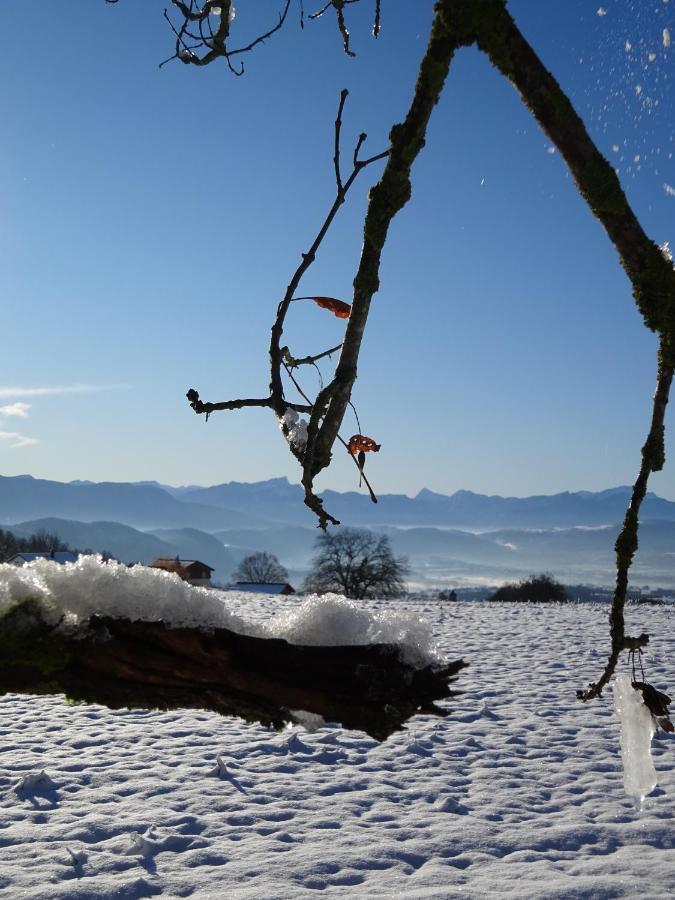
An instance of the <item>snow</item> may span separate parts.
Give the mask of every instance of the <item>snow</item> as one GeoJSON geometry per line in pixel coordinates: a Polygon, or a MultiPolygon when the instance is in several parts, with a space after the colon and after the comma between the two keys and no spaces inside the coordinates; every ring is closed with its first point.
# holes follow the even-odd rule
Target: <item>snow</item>
{"type": "MultiPolygon", "coordinates": [[[[596,679],[607,662],[607,608],[595,604],[535,607],[512,604],[371,602],[362,605],[375,617],[387,612],[425,617],[442,652],[471,663],[459,678],[464,693],[450,704],[449,718],[415,717],[409,728],[382,744],[329,723],[310,734],[299,728],[278,732],[200,711],[112,711],[96,706],[70,705],[56,697],[0,696],[0,896],[9,900],[75,900],[81,898],[193,897],[197,900],[296,900],[320,896],[363,899],[481,898],[671,898],[675,893],[675,812],[674,737],[658,732],[651,747],[660,786],[641,804],[624,793],[618,728],[610,696],[584,704],[575,699],[575,690],[596,679]]],[[[644,660],[647,679],[663,690],[675,686],[675,638],[670,607],[633,607],[627,613],[629,633],[649,632],[653,637],[644,660]]],[[[262,624],[300,606],[300,599],[243,595],[228,595],[232,614],[262,624]]]]}
{"type": "Polygon", "coordinates": [[[399,645],[403,657],[412,664],[421,667],[440,660],[429,625],[413,614],[386,610],[380,613],[368,611],[337,595],[310,595],[300,605],[264,623],[234,613],[231,606],[243,597],[250,601],[249,592],[221,591],[191,586],[174,573],[138,565],[130,567],[112,560],[105,562],[98,556],[80,556],[75,563],[59,564],[47,559],[37,559],[22,567],[0,564],[0,617],[17,602],[31,596],[40,601],[45,621],[56,625],[63,617],[66,625],[76,625],[94,615],[149,621],[163,621],[172,627],[223,627],[241,634],[282,638],[294,644],[317,645],[356,645],[382,642],[399,645]]]}
{"type": "Polygon", "coordinates": [[[268,634],[273,637],[282,637],[294,644],[313,645],[323,645],[389,643],[401,645],[405,659],[412,664],[421,666],[438,660],[430,623],[416,615],[400,611],[393,611],[386,606],[383,612],[372,612],[361,607],[356,603],[334,594],[328,594],[321,597],[312,596],[299,605],[279,614],[267,628],[268,634]]]}
{"type": "Polygon", "coordinates": [[[308,423],[294,410],[289,407],[279,421],[281,429],[289,443],[299,452],[303,451],[307,442],[307,435],[308,423]]]}
{"type": "Polygon", "coordinates": [[[657,778],[651,754],[651,743],[655,729],[653,719],[643,700],[641,693],[633,688],[630,675],[622,673],[613,681],[615,709],[621,722],[621,751],[624,773],[624,786],[627,794],[636,796],[642,799],[653,791],[657,784],[657,778]]]}

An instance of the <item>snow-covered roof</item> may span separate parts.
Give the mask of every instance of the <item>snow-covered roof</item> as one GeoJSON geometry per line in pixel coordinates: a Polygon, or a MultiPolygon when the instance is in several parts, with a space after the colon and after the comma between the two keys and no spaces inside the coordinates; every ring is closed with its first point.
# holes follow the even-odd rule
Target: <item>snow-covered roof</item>
{"type": "Polygon", "coordinates": [[[243,591],[267,594],[295,593],[295,589],[288,583],[264,583],[236,582],[232,587],[233,589],[243,591]]]}
{"type": "Polygon", "coordinates": [[[54,561],[61,564],[77,561],[77,555],[70,551],[45,551],[41,552],[21,552],[16,554],[7,561],[12,563],[20,559],[26,562],[31,562],[37,559],[46,559],[54,561]]]}
{"type": "Polygon", "coordinates": [[[157,558],[150,564],[151,567],[164,568],[178,565],[186,569],[194,565],[207,569],[210,571],[215,571],[215,569],[199,560],[191,559],[161,558],[157,558]]]}

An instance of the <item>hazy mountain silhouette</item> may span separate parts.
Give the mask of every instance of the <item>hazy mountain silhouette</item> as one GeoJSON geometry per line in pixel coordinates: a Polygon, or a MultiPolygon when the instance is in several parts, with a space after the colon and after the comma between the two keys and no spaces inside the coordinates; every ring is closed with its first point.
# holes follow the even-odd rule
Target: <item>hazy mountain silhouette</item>
{"type": "Polygon", "coordinates": [[[66,483],[23,477],[0,477],[0,524],[48,517],[56,517],[81,521],[115,521],[139,528],[175,528],[190,527],[213,531],[235,525],[262,525],[266,524],[243,510],[230,510],[223,506],[216,507],[177,499],[162,488],[148,484],[138,485],[123,483],[66,483]]]}

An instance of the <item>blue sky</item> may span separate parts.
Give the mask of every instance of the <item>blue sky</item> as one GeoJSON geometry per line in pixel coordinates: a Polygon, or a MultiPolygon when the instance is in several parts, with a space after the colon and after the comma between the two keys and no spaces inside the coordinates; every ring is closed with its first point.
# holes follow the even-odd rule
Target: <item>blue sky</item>
{"type": "MultiPolygon", "coordinates": [[[[220,64],[200,70],[177,63],[157,68],[173,49],[161,2],[40,0],[27,18],[20,3],[3,10],[6,33],[31,37],[8,42],[1,62],[3,135],[0,141],[0,289],[5,300],[0,361],[0,472],[67,480],[159,480],[178,485],[299,475],[269,410],[247,410],[197,418],[183,398],[188,387],[210,400],[267,394],[267,339],[277,302],[333,200],[332,131],[340,88],[351,90],[343,122],[346,147],[364,130],[372,153],[385,149],[388,130],[406,110],[431,19],[431,2],[383,3],[382,36],[372,40],[370,0],[348,7],[355,59],[346,59],[331,15],[299,28],[297,2],[283,31],[246,58],[246,75],[236,79],[220,64]]],[[[413,199],[395,221],[383,258],[381,286],[372,308],[354,395],[363,430],[383,445],[369,467],[376,491],[414,494],[423,486],[446,493],[462,488],[511,495],[603,488],[633,481],[648,423],[655,372],[655,338],[643,325],[612,246],[577,194],[563,163],[508,85],[475,50],[464,50],[456,58],[413,176],[413,199]]],[[[616,166],[629,198],[651,238],[675,246],[674,50],[663,36],[675,32],[675,0],[587,2],[583,0],[512,0],[508,7],[537,51],[568,92],[602,151],[616,166]]],[[[380,169],[363,172],[300,291],[351,299],[367,191],[380,169]]],[[[297,356],[338,344],[344,323],[306,302],[293,308],[285,336],[297,356]]],[[[282,0],[241,1],[231,33],[245,41],[276,18],[282,0]]],[[[354,490],[354,468],[338,449],[335,462],[318,486],[354,490]]],[[[675,463],[670,460],[653,489],[675,500],[675,463]]],[[[346,418],[344,437],[358,429],[346,418]]]]}

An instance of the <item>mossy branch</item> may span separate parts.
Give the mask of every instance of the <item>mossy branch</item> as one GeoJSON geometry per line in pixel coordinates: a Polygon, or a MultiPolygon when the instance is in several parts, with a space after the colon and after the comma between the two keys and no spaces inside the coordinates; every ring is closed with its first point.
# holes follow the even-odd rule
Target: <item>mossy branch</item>
{"type": "Polygon", "coordinates": [[[390,135],[390,153],[381,180],[371,189],[364,225],[363,246],[358,269],[355,277],[352,309],[335,375],[327,390],[328,405],[322,423],[310,437],[303,467],[303,483],[311,485],[314,476],[330,464],[331,452],[350,399],[352,387],[357,377],[357,364],[372,298],[379,288],[379,276],[381,256],[392,220],[411,197],[411,167],[425,144],[427,127],[433,110],[439,99],[454,53],[465,41],[465,36],[453,28],[447,13],[448,2],[437,4],[428,45],[421,62],[414,94],[404,121],[392,128],[390,135]]]}
{"type": "Polygon", "coordinates": [[[675,271],[656,243],[648,238],[630,206],[614,169],[597,148],[568,97],[525,39],[506,9],[504,0],[475,0],[470,5],[455,0],[452,4],[454,14],[462,17],[465,29],[474,28],[476,45],[487,54],[493,64],[517,89],[523,101],[565,160],[582,196],[595,216],[602,224],[615,247],[632,286],[634,297],[647,326],[661,336],[663,344],[662,355],[673,366],[675,341],[675,271]]]}

